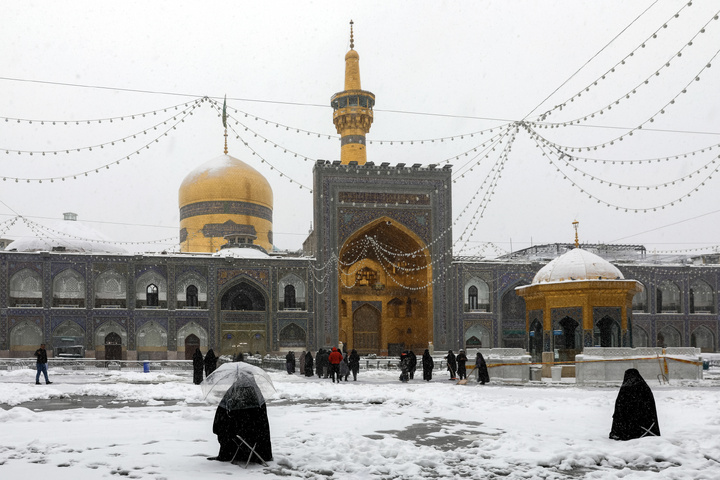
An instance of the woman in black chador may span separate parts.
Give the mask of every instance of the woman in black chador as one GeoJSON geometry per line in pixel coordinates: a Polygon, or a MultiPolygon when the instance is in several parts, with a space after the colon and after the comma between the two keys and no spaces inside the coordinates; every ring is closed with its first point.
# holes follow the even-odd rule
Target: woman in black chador
{"type": "Polygon", "coordinates": [[[272,450],[269,426],[265,401],[254,381],[248,378],[244,378],[235,382],[225,394],[216,411],[213,426],[213,432],[217,435],[220,448],[218,455],[208,460],[235,461],[244,464],[249,461],[255,463],[262,463],[272,460],[272,450]]]}
{"type": "Polygon", "coordinates": [[[651,390],[640,374],[637,369],[627,369],[624,379],[616,400],[612,426],[609,438],[617,440],[627,440],[649,436],[660,436],[659,426],[654,398],[651,390]]]}
{"type": "Polygon", "coordinates": [[[311,351],[308,351],[305,356],[304,363],[304,372],[306,377],[312,377],[313,375],[313,357],[311,351]]]}
{"type": "Polygon", "coordinates": [[[447,369],[450,373],[450,380],[456,380],[456,374],[457,368],[456,357],[452,351],[453,350],[448,350],[448,354],[445,358],[447,361],[447,369]]]}
{"type": "Polygon", "coordinates": [[[359,355],[355,349],[352,349],[350,354],[348,358],[348,365],[353,375],[354,382],[356,381],[359,370],[360,359],[359,355]]]}
{"type": "Polygon", "coordinates": [[[217,358],[214,353],[213,349],[209,349],[207,353],[204,360],[205,373],[206,377],[212,373],[216,369],[217,365],[217,358]]]}
{"type": "Polygon", "coordinates": [[[467,357],[463,349],[461,349],[456,357],[457,365],[457,370],[458,376],[460,380],[467,379],[466,368],[467,357]]]}
{"type": "Polygon", "coordinates": [[[199,385],[203,380],[203,366],[204,366],[202,353],[197,347],[192,357],[193,365],[193,380],[194,384],[199,385]]]}
{"type": "Polygon", "coordinates": [[[490,379],[488,369],[484,358],[481,352],[478,351],[476,355],[475,365],[478,375],[478,382],[483,385],[491,380],[490,379]]]}
{"type": "Polygon", "coordinates": [[[434,362],[432,357],[430,354],[428,349],[426,349],[423,354],[422,358],[423,374],[423,380],[428,381],[432,380],[432,373],[434,366],[434,362]]]}

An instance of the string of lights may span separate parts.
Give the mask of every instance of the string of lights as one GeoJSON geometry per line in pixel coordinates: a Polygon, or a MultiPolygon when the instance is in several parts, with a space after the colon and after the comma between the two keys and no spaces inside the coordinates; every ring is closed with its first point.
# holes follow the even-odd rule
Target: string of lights
{"type": "Polygon", "coordinates": [[[161,244],[173,241],[175,244],[179,240],[177,235],[156,240],[144,241],[124,241],[100,240],[79,236],[60,231],[44,225],[42,225],[27,218],[23,217],[23,221],[27,224],[25,225],[31,224],[38,229],[63,237],[94,243],[103,244],[128,245],[157,244],[161,244]]]}
{"type": "Polygon", "coordinates": [[[116,160],[91,169],[68,175],[51,177],[18,177],[2,175],[3,181],[7,181],[24,182],[28,183],[35,182],[41,183],[44,181],[48,182],[63,181],[71,179],[75,180],[79,177],[87,177],[89,173],[100,173],[100,171],[108,170],[111,166],[119,164],[124,161],[130,160],[133,155],[140,155],[141,152],[150,148],[153,143],[159,143],[160,139],[167,136],[168,132],[175,130],[177,126],[184,122],[187,117],[193,114],[194,110],[201,104],[193,104],[179,115],[173,118],[181,117],[177,121],[159,135],[132,152],[116,160]]]}
{"type": "Polygon", "coordinates": [[[597,201],[597,203],[602,204],[608,207],[614,208],[619,211],[639,213],[645,213],[652,211],[664,210],[667,207],[672,207],[689,197],[705,185],[720,168],[720,164],[712,170],[710,174],[701,182],[682,195],[669,202],[648,207],[641,208],[618,205],[604,200],[589,192],[573,180],[553,161],[552,156],[547,154],[541,143],[536,141],[536,145],[538,145],[542,152],[542,156],[547,157],[551,163],[562,176],[562,178],[570,183],[574,187],[589,198],[597,201]]]}
{"type": "Polygon", "coordinates": [[[497,130],[500,130],[506,127],[510,122],[503,123],[504,124],[487,129],[480,130],[472,132],[448,136],[425,139],[397,140],[368,140],[368,144],[390,145],[388,146],[396,145],[394,146],[409,145],[423,145],[426,143],[435,143],[437,142],[442,143],[446,141],[462,140],[466,137],[473,138],[478,135],[490,134],[497,130]]]}
{"type": "MultiPolygon", "coordinates": [[[[149,127],[128,135],[109,141],[97,144],[78,147],[57,149],[55,150],[20,150],[5,148],[0,148],[0,151],[4,149],[6,154],[15,153],[19,155],[38,155],[42,156],[49,155],[56,155],[59,153],[63,153],[67,154],[84,151],[93,151],[93,149],[102,149],[124,143],[128,140],[135,139],[141,135],[147,135],[149,131],[157,131],[159,127],[168,123],[172,120],[169,118],[149,127]]],[[[202,98],[192,102],[188,102],[188,106],[197,106],[202,102],[202,98]]],[[[184,109],[171,117],[175,121],[178,115],[185,113],[186,109],[184,109]]]]}
{"type": "Polygon", "coordinates": [[[695,170],[685,175],[678,177],[666,182],[648,185],[630,184],[618,183],[598,177],[586,171],[579,168],[572,162],[572,158],[561,152],[557,152],[559,160],[567,167],[572,168],[574,172],[580,173],[583,177],[587,177],[592,181],[598,181],[601,185],[605,185],[609,187],[616,187],[631,190],[646,190],[644,191],[657,190],[660,188],[666,188],[688,180],[695,176],[700,175],[703,170],[708,170],[712,164],[716,164],[720,155],[714,157],[709,161],[695,170]]]}
{"type": "MultiPolygon", "coordinates": [[[[232,125],[233,124],[228,124],[229,128],[235,135],[236,139],[240,140],[245,146],[251,152],[252,156],[256,156],[260,159],[261,163],[265,163],[269,166],[271,171],[276,171],[280,178],[285,178],[292,184],[296,184],[301,190],[305,189],[310,193],[312,193],[312,189],[296,180],[284,173],[250,146],[250,144],[242,138],[242,137],[232,125]]],[[[218,105],[216,101],[211,100],[211,105],[217,110],[223,108],[218,105]]],[[[266,138],[264,142],[267,142],[266,138]]]]}
{"type": "MultiPolygon", "coordinates": [[[[704,24],[702,28],[694,34],[688,42],[687,42],[664,63],[647,77],[624,94],[608,104],[601,108],[583,116],[574,119],[561,122],[557,122],[543,123],[551,128],[555,128],[579,124],[593,118],[597,115],[602,115],[616,106],[636,95],[638,90],[649,84],[652,79],[659,76],[663,70],[670,68],[672,60],[677,58],[682,57],[684,50],[693,46],[697,37],[705,33],[708,25],[718,18],[719,9],[709,21],[704,24]]],[[[572,98],[570,102],[575,101],[572,98]]]]}
{"type": "Polygon", "coordinates": [[[84,125],[93,124],[112,123],[116,121],[133,120],[144,118],[148,116],[154,116],[161,112],[166,113],[170,110],[177,110],[182,107],[188,107],[200,99],[196,99],[190,101],[154,110],[120,116],[98,118],[94,119],[68,120],[34,119],[0,116],[0,120],[7,122],[20,123],[26,123],[32,125],[45,125],[49,126],[58,125],[84,125]]]}
{"type": "MultiPolygon", "coordinates": [[[[508,124],[508,127],[501,132],[492,137],[489,141],[484,143],[477,147],[472,149],[473,152],[477,152],[477,148],[483,149],[475,155],[472,156],[465,164],[460,166],[453,174],[454,178],[452,183],[457,183],[458,179],[463,178],[473,172],[475,168],[479,167],[483,160],[489,158],[491,152],[494,152],[500,142],[507,134],[510,128],[513,128],[512,124],[508,124]],[[480,160],[476,161],[468,170],[462,171],[476,159],[480,156],[480,160]]],[[[463,154],[468,157],[469,150],[463,154]]],[[[454,158],[459,160],[459,155],[454,158]]]]}
{"type": "MultiPolygon", "coordinates": [[[[557,105],[536,117],[535,121],[544,121],[550,116],[566,107],[568,103],[572,103],[576,99],[580,98],[582,94],[588,92],[600,82],[604,80],[609,76],[614,73],[620,68],[628,63],[635,55],[639,51],[645,48],[648,42],[655,40],[662,31],[667,29],[675,19],[678,19],[685,8],[692,6],[692,1],[685,4],[669,18],[649,36],[628,53],[628,54],[592,82],[563,102],[557,105]]],[[[716,15],[714,19],[717,19],[717,13],[716,15]]]]}
{"type": "MultiPolygon", "coordinates": [[[[695,75],[693,79],[689,82],[676,94],[657,111],[637,126],[628,130],[619,136],[605,142],[588,146],[559,146],[559,148],[567,152],[581,151],[584,150],[589,151],[614,145],[615,142],[622,141],[626,138],[634,135],[635,132],[642,130],[644,126],[655,121],[655,118],[666,113],[666,109],[675,104],[678,98],[682,95],[686,93],[688,88],[696,82],[700,81],[702,72],[711,67],[713,62],[720,52],[719,48],[704,67],[695,75]]],[[[524,122],[525,125],[531,125],[536,128],[552,128],[551,124],[545,124],[533,122],[524,122]]]]}

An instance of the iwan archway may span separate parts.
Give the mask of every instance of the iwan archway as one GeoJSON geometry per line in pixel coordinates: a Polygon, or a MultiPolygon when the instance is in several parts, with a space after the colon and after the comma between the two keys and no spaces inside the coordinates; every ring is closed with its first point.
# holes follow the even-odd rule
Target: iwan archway
{"type": "Polygon", "coordinates": [[[400,350],[411,349],[420,353],[433,341],[433,305],[432,264],[425,243],[409,229],[397,221],[388,217],[381,217],[359,229],[346,240],[340,251],[339,298],[337,303],[345,308],[339,308],[339,340],[350,349],[356,348],[359,353],[375,353],[383,355],[400,350]]]}

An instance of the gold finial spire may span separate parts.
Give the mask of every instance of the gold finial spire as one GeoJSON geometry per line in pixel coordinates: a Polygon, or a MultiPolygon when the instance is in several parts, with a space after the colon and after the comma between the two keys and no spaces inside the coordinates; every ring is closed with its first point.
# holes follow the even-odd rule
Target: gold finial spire
{"type": "Polygon", "coordinates": [[[578,248],[579,248],[578,228],[579,222],[576,220],[571,223],[573,224],[575,231],[575,247],[578,248]]]}
{"type": "Polygon", "coordinates": [[[350,49],[354,49],[353,26],[353,22],[354,23],[351,19],[350,21],[350,49]]]}

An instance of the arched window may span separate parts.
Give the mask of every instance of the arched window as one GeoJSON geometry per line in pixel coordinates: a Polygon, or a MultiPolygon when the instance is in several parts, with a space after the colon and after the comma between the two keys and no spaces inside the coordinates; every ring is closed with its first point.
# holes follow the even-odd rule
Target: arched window
{"type": "Polygon", "coordinates": [[[113,270],[107,270],[99,275],[95,281],[95,308],[126,308],[127,290],[125,277],[119,273],[113,270]]]}
{"type": "Polygon", "coordinates": [[[665,326],[658,331],[657,336],[657,346],[665,348],[666,347],[682,347],[682,340],[680,332],[672,326],[665,326]]]}
{"type": "Polygon", "coordinates": [[[644,313],[648,313],[647,296],[647,290],[643,288],[643,291],[636,293],[633,297],[632,304],[632,308],[633,312],[644,313]]]}
{"type": "Polygon", "coordinates": [[[198,288],[194,285],[189,285],[186,289],[186,307],[198,307],[198,288]]]}
{"type": "Polygon", "coordinates": [[[468,306],[470,310],[476,310],[478,307],[478,292],[477,287],[473,285],[469,287],[468,294],[468,306]]]}
{"type": "Polygon", "coordinates": [[[701,326],[692,332],[691,337],[691,347],[700,348],[702,353],[709,352],[715,352],[715,345],[714,337],[713,333],[706,326],[701,326]]]}
{"type": "Polygon", "coordinates": [[[146,289],[146,306],[151,307],[157,307],[159,304],[158,287],[153,284],[149,284],[146,289]]]}
{"type": "Polygon", "coordinates": [[[399,298],[393,298],[388,304],[388,312],[391,318],[400,318],[401,314],[401,307],[403,303],[399,298]]]}
{"type": "Polygon", "coordinates": [[[658,286],[656,295],[657,313],[681,313],[681,302],[680,289],[673,283],[668,281],[662,283],[658,286]]]}
{"type": "Polygon", "coordinates": [[[265,298],[262,292],[249,283],[241,282],[228,290],[221,298],[221,310],[235,310],[258,311],[265,311],[265,298]]]}
{"type": "Polygon", "coordinates": [[[39,273],[31,269],[25,268],[14,274],[10,280],[10,307],[42,307],[42,279],[39,273]]]}
{"type": "Polygon", "coordinates": [[[294,285],[289,284],[285,286],[284,291],[284,309],[296,309],[296,302],[295,289],[294,285]]]}
{"type": "Polygon", "coordinates": [[[621,343],[620,325],[616,321],[609,317],[603,317],[596,325],[594,329],[595,345],[602,347],[619,347],[621,343]]]}
{"type": "Polygon", "coordinates": [[[632,334],[632,347],[646,347],[650,346],[649,340],[649,336],[643,328],[639,327],[633,327],[632,334]]]}
{"type": "Polygon", "coordinates": [[[54,277],[53,284],[53,307],[85,308],[85,281],[81,274],[69,267],[54,277]]]}
{"type": "Polygon", "coordinates": [[[705,314],[710,314],[715,312],[715,296],[712,287],[704,281],[700,280],[697,280],[692,283],[689,294],[690,300],[690,313],[705,314]]]}

